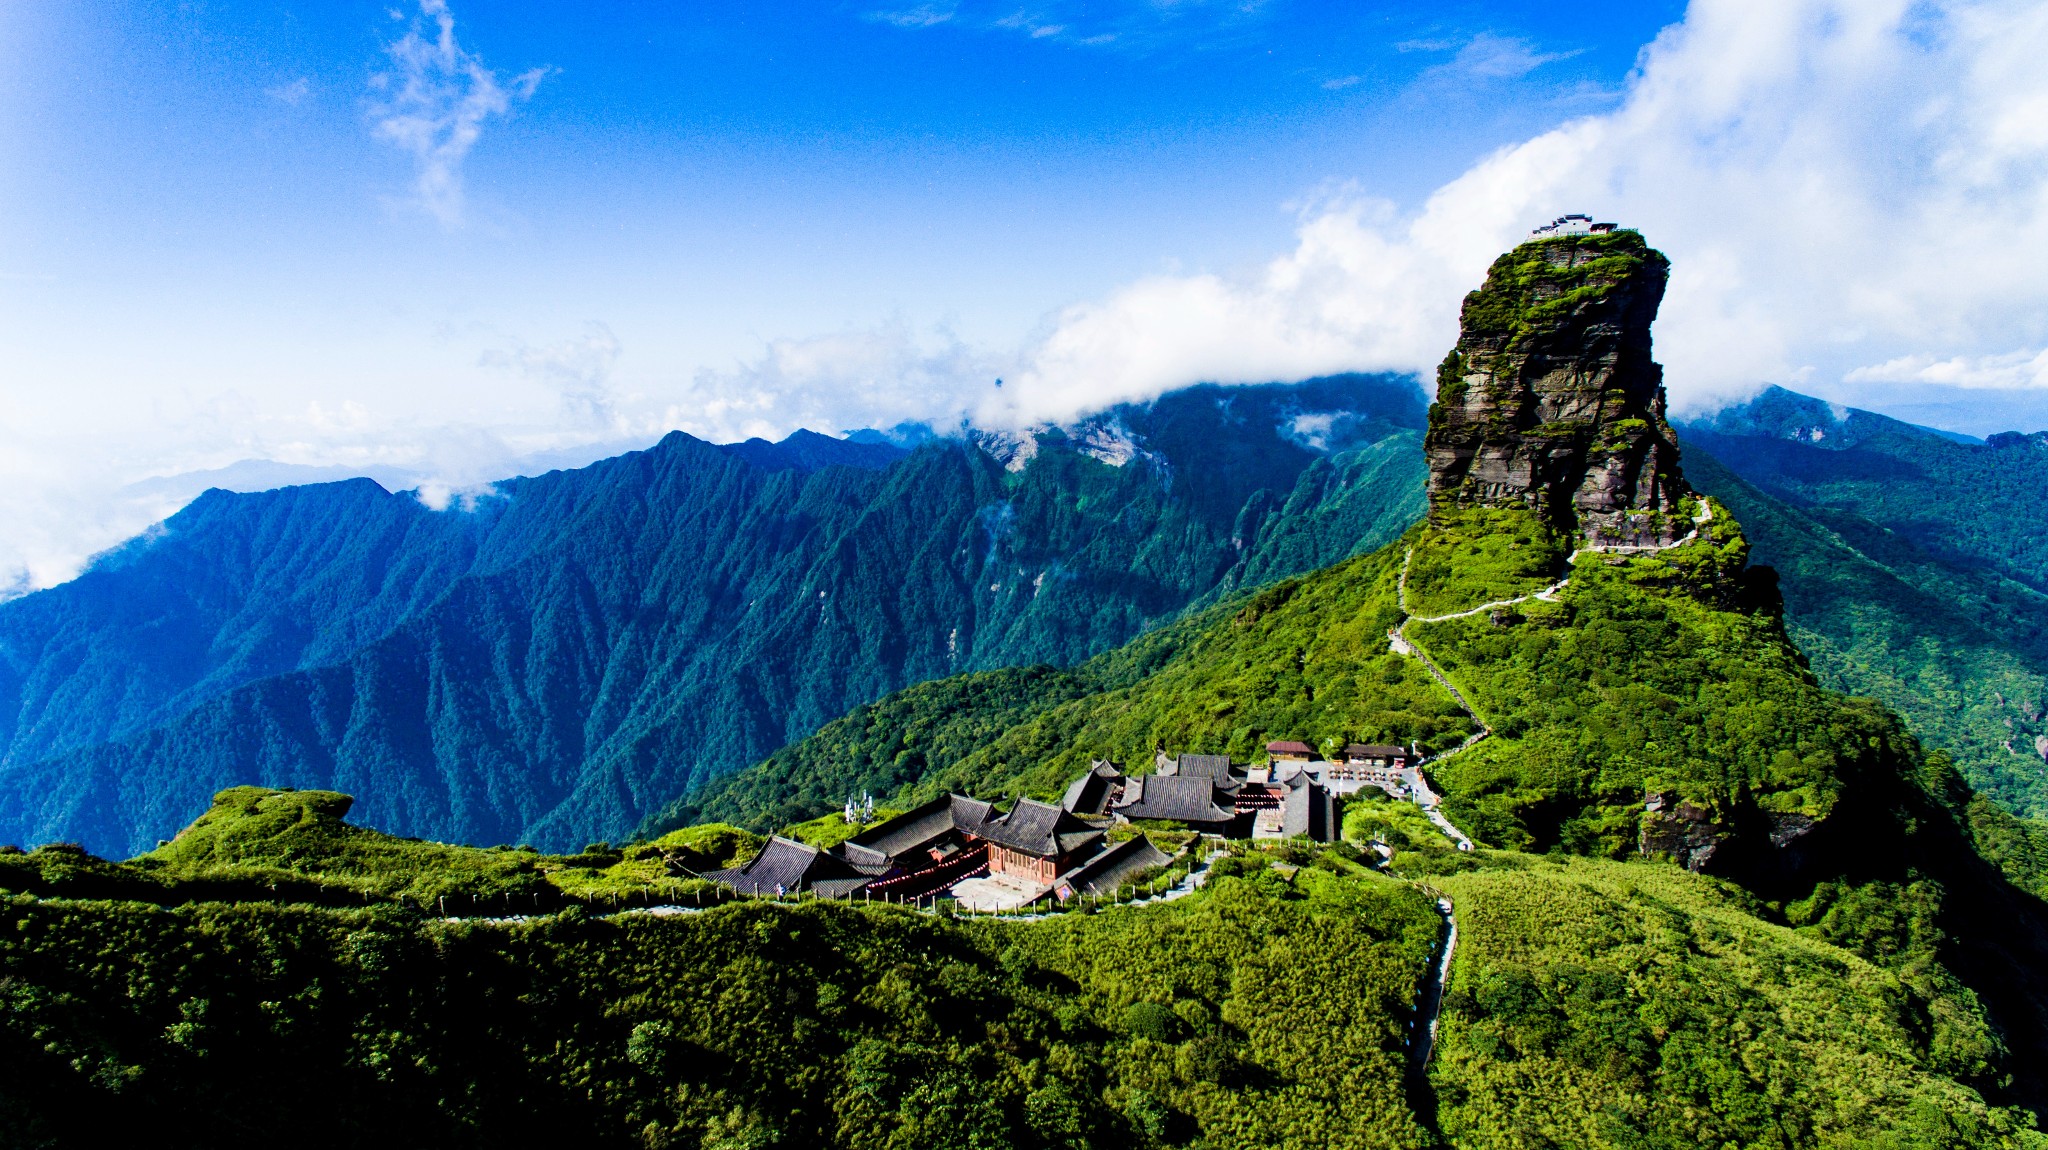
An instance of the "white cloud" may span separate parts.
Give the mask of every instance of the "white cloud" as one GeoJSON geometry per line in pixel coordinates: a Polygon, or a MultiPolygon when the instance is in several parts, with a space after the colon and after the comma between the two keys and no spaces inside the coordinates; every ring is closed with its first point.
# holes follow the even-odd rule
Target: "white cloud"
{"type": "Polygon", "coordinates": [[[624,430],[611,382],[612,371],[621,353],[620,341],[607,325],[592,320],[580,337],[542,347],[522,345],[511,351],[491,350],[479,357],[483,366],[510,368],[559,392],[564,411],[580,424],[624,430]]]}
{"type": "Polygon", "coordinates": [[[527,100],[548,73],[548,68],[534,68],[504,83],[456,40],[453,16],[445,0],[420,0],[418,17],[410,21],[405,35],[385,47],[393,67],[370,78],[372,89],[380,95],[371,109],[374,134],[408,152],[414,163],[413,203],[447,227],[459,227],[466,217],[462,164],[479,139],[485,122],[508,113],[514,101],[527,100]]]}
{"type": "Polygon", "coordinates": [[[1917,383],[1976,390],[1997,389],[2048,388],[2048,351],[2023,351],[1997,355],[1957,356],[1939,360],[1925,354],[1902,356],[1879,364],[1856,368],[1845,375],[1844,380],[1853,383],[1917,383]]]}
{"type": "Polygon", "coordinates": [[[265,89],[265,94],[278,102],[293,106],[300,104],[310,92],[311,87],[309,79],[301,77],[292,81],[265,89]]]}
{"type": "Polygon", "coordinates": [[[953,20],[956,10],[950,6],[943,7],[927,3],[910,9],[874,11],[867,14],[866,19],[905,28],[923,28],[935,26],[953,20]]]}
{"type": "MultiPolygon", "coordinates": [[[[509,398],[415,416],[399,397],[277,411],[228,395],[175,410],[114,413],[128,423],[59,434],[30,416],[30,389],[0,390],[0,483],[22,496],[0,503],[0,585],[22,568],[36,587],[70,576],[82,558],[175,509],[184,487],[135,481],[226,467],[245,459],[400,477],[451,497],[542,461],[564,466],[648,442],[671,427],[717,440],[967,418],[994,429],[1062,419],[1199,381],[1260,382],[1349,370],[1431,371],[1455,338],[1459,302],[1496,256],[1538,222],[1575,210],[1636,226],[1674,258],[1674,275],[1656,336],[1675,402],[1697,406],[1778,380],[1856,403],[1856,388],[2043,388],[2047,341],[2048,334],[2048,24],[2048,5],[2018,0],[1700,0],[1648,49],[1615,106],[1484,157],[1412,211],[1343,190],[1302,209],[1292,249],[1250,268],[1149,276],[1049,316],[1040,332],[1013,348],[983,348],[911,322],[768,343],[755,361],[664,381],[630,373],[621,340],[601,324],[559,342],[498,340],[480,373],[509,398]]],[[[460,166],[482,126],[540,78],[504,84],[457,44],[445,4],[426,0],[387,72],[378,129],[418,158],[420,204],[450,224],[461,219],[460,166]]],[[[449,373],[478,368],[474,348],[449,359],[449,373]]]]}
{"type": "Polygon", "coordinates": [[[1749,392],[1765,380],[1843,380],[1858,365],[1887,360],[1958,378],[2027,369],[2002,351],[2048,340],[2048,68],[2048,6],[2016,0],[1922,4],[1901,0],[1702,0],[1646,49],[1619,105],[1487,156],[1409,215],[1357,198],[1337,198],[1303,216],[1294,250],[1246,273],[1148,277],[1100,301],[1070,307],[1027,353],[1015,385],[977,406],[982,420],[1020,422],[1065,418],[1092,405],[1144,397],[1197,380],[1249,382],[1344,370],[1430,370],[1455,338],[1458,303],[1496,256],[1535,224],[1572,210],[1638,227],[1675,262],[1657,339],[1676,404],[1696,406],[1749,392]]]}
{"type": "Polygon", "coordinates": [[[771,342],[758,360],[729,369],[701,371],[679,399],[664,408],[655,422],[719,441],[757,436],[777,438],[800,426],[829,433],[864,427],[886,427],[908,418],[924,419],[940,426],[956,425],[970,414],[979,396],[1002,392],[996,384],[1016,360],[972,348],[943,328],[920,333],[900,319],[879,328],[771,342]]]}
{"type": "Polygon", "coordinates": [[[1543,53],[1526,40],[1482,32],[1462,45],[1452,60],[1425,71],[1419,80],[1423,85],[1453,83],[1465,84],[1518,79],[1527,75],[1543,65],[1577,55],[1578,51],[1543,53]]]}

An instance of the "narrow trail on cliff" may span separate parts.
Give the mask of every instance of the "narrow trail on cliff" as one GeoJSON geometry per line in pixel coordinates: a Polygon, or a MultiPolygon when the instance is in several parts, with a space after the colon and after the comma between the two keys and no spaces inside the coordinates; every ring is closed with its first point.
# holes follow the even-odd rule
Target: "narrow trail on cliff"
{"type": "MultiPolygon", "coordinates": [[[[1456,747],[1418,762],[1417,767],[1449,757],[1470,748],[1491,734],[1491,728],[1430,656],[1406,632],[1412,623],[1434,623],[1472,616],[1534,600],[1554,602],[1557,594],[1571,582],[1568,574],[1538,591],[1506,599],[1493,601],[1466,610],[1434,616],[1419,616],[1409,613],[1407,583],[1413,555],[1412,546],[1406,551],[1397,585],[1397,603],[1404,617],[1389,633],[1390,649],[1396,653],[1417,658],[1437,682],[1446,690],[1480,729],[1456,747]]],[[[1702,498],[1690,532],[1670,543],[1638,545],[1589,545],[1573,551],[1566,561],[1567,572],[1580,557],[1591,554],[1647,554],[1674,549],[1694,542],[1713,515],[1712,501],[1702,498]]]]}
{"type": "Polygon", "coordinates": [[[1417,996],[1416,1011],[1409,1047],[1409,1074],[1412,1088],[1427,1090],[1427,1071],[1437,1037],[1442,1001],[1448,983],[1458,938],[1454,903],[1447,894],[1426,884],[1418,883],[1423,892],[1432,897],[1444,925],[1439,944],[1417,996]]]}
{"type": "MultiPolygon", "coordinates": [[[[1467,750],[1492,734],[1490,727],[1432,659],[1406,634],[1409,623],[1433,623],[1471,616],[1533,600],[1551,601],[1570,581],[1569,574],[1538,591],[1457,612],[1434,616],[1409,615],[1407,582],[1413,547],[1405,554],[1397,586],[1397,602],[1403,614],[1402,622],[1389,631],[1390,647],[1396,653],[1416,658],[1467,714],[1479,729],[1452,749],[1416,762],[1417,800],[1432,821],[1463,850],[1473,850],[1473,841],[1443,815],[1438,801],[1422,801],[1422,796],[1436,797],[1419,772],[1421,767],[1467,750]]],[[[1443,997],[1451,972],[1459,932],[1453,902],[1446,894],[1424,885],[1423,889],[1433,897],[1444,924],[1441,946],[1418,993],[1414,1026],[1409,1045],[1409,1082],[1414,1098],[1428,1100],[1431,1094],[1427,1074],[1437,1035],[1443,997]]],[[[1713,515],[1712,502],[1702,497],[1692,530],[1672,543],[1645,545],[1590,545],[1574,551],[1567,559],[1567,570],[1583,555],[1598,553],[1646,554],[1677,548],[1695,541],[1713,515]]]]}

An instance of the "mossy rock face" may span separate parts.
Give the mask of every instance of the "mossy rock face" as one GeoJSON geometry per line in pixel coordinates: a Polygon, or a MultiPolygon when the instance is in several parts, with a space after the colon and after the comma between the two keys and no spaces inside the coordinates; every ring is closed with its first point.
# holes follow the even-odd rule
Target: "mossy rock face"
{"type": "Polygon", "coordinates": [[[1632,512],[1672,512],[1689,493],[1680,474],[1674,435],[1666,420],[1660,367],[1652,359],[1650,328],[1663,294],[1669,263],[1634,231],[1557,237],[1526,242],[1496,260],[1483,286],[1465,298],[1459,342],[1441,364],[1426,444],[1430,467],[1431,517],[1440,520],[1462,507],[1520,508],[1538,513],[1561,531],[1612,543],[1669,543],[1688,529],[1672,517],[1644,520],[1632,512]]]}

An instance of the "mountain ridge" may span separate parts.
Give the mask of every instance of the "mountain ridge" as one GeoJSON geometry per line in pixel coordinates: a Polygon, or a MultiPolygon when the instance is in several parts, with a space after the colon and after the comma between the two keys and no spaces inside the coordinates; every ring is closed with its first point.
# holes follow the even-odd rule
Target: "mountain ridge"
{"type": "MultiPolygon", "coordinates": [[[[180,551],[184,519],[110,559],[76,586],[0,605],[0,734],[24,746],[0,761],[0,839],[76,838],[114,854],[144,850],[226,784],[253,782],[351,790],[381,826],[465,842],[534,840],[561,849],[620,835],[700,777],[737,767],[904,683],[973,667],[1077,661],[1229,588],[1315,567],[1397,531],[1418,510],[1414,472],[1423,404],[1406,381],[1339,377],[1263,388],[1194,388],[1107,416],[1149,446],[1117,468],[1055,431],[1018,471],[961,440],[934,440],[912,450],[814,435],[720,447],[684,436],[586,469],[504,482],[469,506],[437,512],[364,482],[341,490],[351,503],[311,545],[264,543],[265,518],[214,545],[217,552],[306,556],[267,568],[275,595],[251,595],[247,577],[211,589],[199,550],[180,551]],[[180,587],[170,616],[196,635],[189,647],[255,645],[271,662],[229,661],[131,708],[126,728],[66,697],[132,699],[165,678],[161,646],[99,661],[100,677],[70,675],[60,630],[84,589],[111,588],[100,599],[147,615],[150,579],[180,587]],[[57,710],[97,722],[64,749],[31,719],[57,710]],[[206,631],[255,598],[279,608],[224,638],[206,631]],[[304,569],[339,551],[342,591],[328,593],[304,569]],[[382,536],[346,526],[361,503],[394,524],[382,536]],[[329,635],[316,660],[283,637],[329,635]],[[368,611],[360,635],[319,622],[368,611]],[[1312,448],[1295,427],[1307,414],[1325,439],[1312,448]],[[45,625],[25,642],[17,619],[45,625]],[[191,683],[222,686],[203,698],[191,683]]],[[[241,508],[272,508],[283,522],[323,489],[204,499],[189,518],[206,523],[241,508]]],[[[111,627],[79,625],[71,643],[89,650],[111,627]]]]}
{"type": "MultiPolygon", "coordinates": [[[[1418,742],[1445,813],[1486,851],[1424,853],[1425,867],[1448,873],[1529,867],[1532,855],[1632,860],[1656,876],[1690,868],[1722,879],[1741,917],[1846,949],[1899,981],[1901,1013],[1921,1020],[1928,1058],[1983,1097],[2039,1109],[2048,1099],[2048,985],[2048,906],[2042,903],[2046,835],[1977,797],[1946,754],[1925,749],[1883,704],[1826,690],[1791,643],[1772,577],[1750,566],[1745,526],[1709,497],[1690,495],[1674,509],[1696,527],[1666,547],[1588,540],[1527,505],[1449,507],[1384,548],[1220,604],[1070,671],[994,674],[925,683],[852,714],[715,788],[677,817],[779,818],[778,796],[875,791],[906,802],[942,791],[1050,799],[1093,760],[1108,758],[1140,771],[1157,753],[1212,753],[1260,763],[1268,740],[1418,742]],[[1411,619],[1400,587],[1408,566],[1433,575],[1427,621],[1411,619]],[[1388,638],[1397,629],[1462,695],[1462,703],[1388,638]],[[1457,611],[1508,598],[1514,607],[1457,611]],[[1468,739],[1482,716],[1490,738],[1468,739]]],[[[1548,1041],[1528,1032],[1482,1034],[1486,1016],[1516,1017],[1537,994],[1557,1003],[1590,994],[1583,1018],[1644,1019],[1639,980],[1625,972],[1603,984],[1590,954],[1560,972],[1505,960],[1502,970],[1457,975],[1446,998],[1445,1052],[1454,1063],[1532,1058],[1548,1041]]],[[[1614,919],[1612,893],[1590,901],[1573,928],[1604,937],[1614,919]]],[[[1641,1095],[1648,1072],[1614,1070],[1619,1044],[1591,1057],[1641,1095]]],[[[1644,1053],[1644,1064],[1685,1074],[1686,1055],[1644,1053]]],[[[1618,1126],[1605,1144],[1640,1145],[1618,1126]]]]}

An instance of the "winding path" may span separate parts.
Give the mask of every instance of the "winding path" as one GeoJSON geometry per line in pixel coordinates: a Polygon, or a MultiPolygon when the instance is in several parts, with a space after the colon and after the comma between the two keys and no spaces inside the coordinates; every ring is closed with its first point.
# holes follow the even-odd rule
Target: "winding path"
{"type": "Polygon", "coordinates": [[[1439,948],[1417,997],[1417,1013],[1409,1047],[1409,1074],[1418,1082],[1426,1081],[1426,1071],[1432,1055],[1437,1035],[1443,995],[1448,982],[1458,937],[1458,929],[1451,897],[1423,884],[1423,891],[1435,895],[1436,907],[1444,923],[1439,948]]]}
{"type": "MultiPolygon", "coordinates": [[[[1492,601],[1470,609],[1434,616],[1410,615],[1406,588],[1413,552],[1412,546],[1405,553],[1397,585],[1397,604],[1404,615],[1401,622],[1389,632],[1389,646],[1393,652],[1418,659],[1435,680],[1446,690],[1480,729],[1455,748],[1417,761],[1417,767],[1458,754],[1492,734],[1492,729],[1430,656],[1406,633],[1410,624],[1439,622],[1468,617],[1534,600],[1554,602],[1558,593],[1571,582],[1568,574],[1540,590],[1511,598],[1492,601]]],[[[1588,545],[1572,552],[1567,559],[1567,571],[1583,555],[1602,553],[1637,554],[1670,550],[1693,542],[1713,515],[1713,502],[1701,496],[1693,529],[1669,544],[1622,545],[1588,545]]],[[[1449,832],[1469,849],[1469,840],[1451,827],[1449,832]]]]}
{"type": "MultiPolygon", "coordinates": [[[[1552,601],[1570,583],[1570,574],[1535,592],[1437,616],[1416,616],[1408,613],[1407,580],[1413,553],[1412,546],[1405,554],[1397,585],[1397,602],[1404,618],[1388,632],[1391,651],[1417,659],[1479,729],[1451,750],[1419,759],[1411,773],[1411,791],[1430,820],[1462,850],[1473,850],[1473,841],[1443,815],[1437,797],[1420,774],[1420,767],[1463,752],[1492,734],[1491,728],[1427,653],[1406,634],[1410,623],[1432,623],[1468,617],[1533,600],[1552,601]]],[[[1425,892],[1433,895],[1444,925],[1441,947],[1417,996],[1417,1012],[1409,1045],[1411,1082],[1426,1088],[1426,1074],[1437,1036],[1443,994],[1449,978],[1458,935],[1454,904],[1449,896],[1423,884],[1425,892]]],[[[1590,545],[1576,550],[1567,558],[1567,572],[1582,555],[1598,553],[1640,554],[1668,550],[1693,542],[1713,516],[1713,502],[1701,496],[1691,532],[1668,544],[1630,545],[1590,545]]]]}

